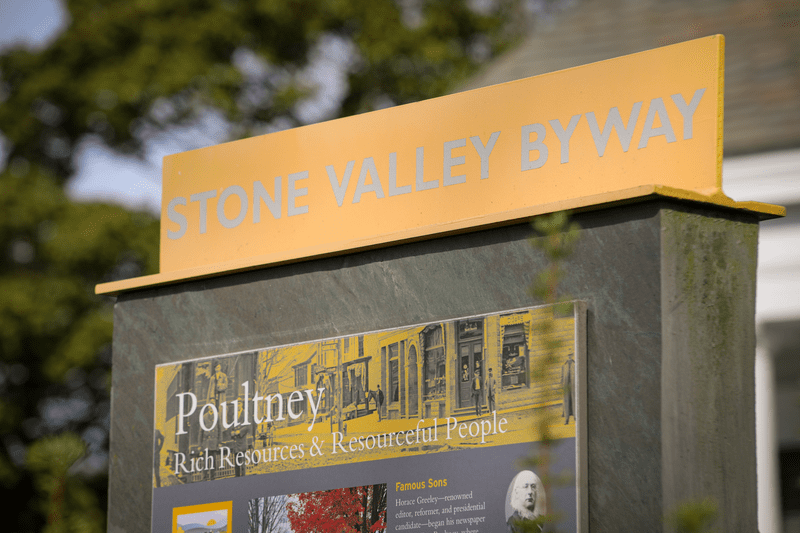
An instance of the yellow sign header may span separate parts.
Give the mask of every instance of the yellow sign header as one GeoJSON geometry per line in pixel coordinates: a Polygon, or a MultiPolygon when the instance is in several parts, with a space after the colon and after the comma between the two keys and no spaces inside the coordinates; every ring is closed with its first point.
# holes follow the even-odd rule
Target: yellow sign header
{"type": "Polygon", "coordinates": [[[441,232],[444,224],[480,225],[483,217],[508,213],[529,206],[649,184],[659,184],[711,194],[720,189],[723,37],[714,36],[533,78],[169,156],[164,161],[160,270],[166,272],[260,256],[299,258],[313,250],[330,252],[441,232]]]}
{"type": "MultiPolygon", "coordinates": [[[[625,198],[663,193],[733,205],[721,192],[724,38],[717,35],[536,77],[168,156],[164,159],[160,267],[156,283],[285,262],[510,222],[551,210],[580,207],[625,198]]],[[[114,292],[108,283],[97,291],[114,292]]]]}

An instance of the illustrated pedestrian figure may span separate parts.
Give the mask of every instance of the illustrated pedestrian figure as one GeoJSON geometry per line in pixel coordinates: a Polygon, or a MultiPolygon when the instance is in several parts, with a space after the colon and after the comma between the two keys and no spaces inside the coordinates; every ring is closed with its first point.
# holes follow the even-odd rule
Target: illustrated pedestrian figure
{"type": "Polygon", "coordinates": [[[228,377],[222,370],[220,362],[215,365],[214,377],[214,384],[215,398],[217,405],[221,405],[221,403],[226,401],[226,396],[228,385],[228,377]]]}
{"type": "MultiPolygon", "coordinates": [[[[247,451],[248,445],[249,425],[240,424],[231,431],[231,436],[234,440],[233,451],[233,456],[236,457],[239,453],[243,453],[247,451]]],[[[239,461],[235,461],[234,465],[236,478],[246,473],[246,463],[242,460],[240,466],[239,461]]],[[[242,409],[242,405],[240,402],[239,406],[240,416],[242,409]]]]}
{"type": "MultiPolygon", "coordinates": [[[[214,409],[202,409],[203,424],[207,427],[211,427],[214,423],[214,413],[218,412],[216,400],[212,398],[209,402],[209,405],[214,409]]],[[[202,438],[205,446],[214,449],[216,448],[218,443],[213,434],[213,432],[208,432],[204,431],[202,434],[202,438]]]]}
{"type": "Polygon", "coordinates": [[[471,386],[472,396],[475,404],[476,416],[480,417],[482,413],[483,390],[483,386],[481,382],[481,375],[479,371],[476,371],[471,386]]]}
{"type": "Polygon", "coordinates": [[[363,363],[356,365],[354,371],[354,377],[351,383],[351,393],[355,403],[357,415],[359,406],[363,398],[365,402],[365,408],[367,408],[365,394],[364,396],[363,377],[363,369],[362,367],[363,363]]]}
{"type": "MultiPolygon", "coordinates": [[[[228,377],[222,370],[221,364],[217,361],[213,376],[214,396],[214,400],[217,406],[221,406],[226,400],[228,384],[228,377]]],[[[217,436],[218,440],[221,440],[222,430],[222,424],[217,425],[217,436]]]]}
{"type": "MultiPolygon", "coordinates": [[[[320,374],[317,381],[316,387],[318,390],[321,389],[324,391],[326,390],[326,382],[325,384],[326,377],[324,374],[320,374]]],[[[327,396],[323,391],[322,397],[320,401],[320,407],[323,411],[327,409],[327,405],[328,401],[327,396]]]]}
{"type": "Polygon", "coordinates": [[[385,398],[384,395],[383,391],[381,389],[380,385],[377,385],[377,403],[378,421],[381,422],[382,406],[385,398]]]}
{"type": "Polygon", "coordinates": [[[163,446],[165,439],[162,433],[157,429],[155,434],[154,451],[154,469],[155,475],[156,487],[160,487],[160,452],[163,446]]]}
{"type": "Polygon", "coordinates": [[[565,425],[569,423],[570,417],[575,417],[574,408],[574,398],[573,394],[574,382],[574,363],[573,354],[570,354],[567,360],[562,367],[561,378],[561,385],[563,393],[563,406],[562,415],[565,419],[565,425]]]}
{"type": "MultiPolygon", "coordinates": [[[[220,440],[219,435],[219,430],[215,431],[204,431],[201,433],[202,447],[208,450],[208,454],[213,457],[216,455],[216,451],[220,440]]],[[[215,399],[211,398],[209,402],[216,409],[205,409],[202,416],[205,427],[211,427],[214,423],[214,417],[213,413],[217,412],[215,399]]],[[[203,479],[213,479],[214,474],[214,470],[210,469],[203,470],[203,479]]]]}
{"type": "Polygon", "coordinates": [[[262,447],[267,447],[272,445],[273,441],[273,435],[272,422],[264,420],[257,427],[257,438],[262,441],[262,447]]]}
{"type": "Polygon", "coordinates": [[[488,376],[485,384],[487,396],[488,412],[491,413],[495,411],[495,396],[496,384],[494,379],[493,374],[492,368],[488,368],[488,376]]]}

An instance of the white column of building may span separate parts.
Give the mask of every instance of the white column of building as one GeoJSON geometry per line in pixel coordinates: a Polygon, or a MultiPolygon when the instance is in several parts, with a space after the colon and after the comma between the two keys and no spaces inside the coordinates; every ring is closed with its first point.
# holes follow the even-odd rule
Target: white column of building
{"type": "Polygon", "coordinates": [[[758,503],[758,525],[760,533],[782,533],[782,523],[777,436],[777,418],[775,396],[774,360],[767,348],[760,342],[756,349],[755,366],[756,429],[757,479],[758,503]]]}
{"type": "MultiPolygon", "coordinates": [[[[756,436],[758,491],[758,524],[761,533],[783,533],[779,469],[778,430],[776,387],[776,371],[773,354],[769,350],[769,340],[764,338],[763,331],[758,331],[755,367],[756,393],[756,436]]],[[[785,220],[776,224],[769,221],[761,223],[759,238],[756,301],[756,322],[762,324],[771,321],[793,320],[800,316],[800,277],[798,273],[797,251],[800,247],[800,225],[785,220]]],[[[800,204],[800,149],[753,154],[725,159],[723,166],[724,192],[736,201],[758,201],[787,206],[800,204]]]]}

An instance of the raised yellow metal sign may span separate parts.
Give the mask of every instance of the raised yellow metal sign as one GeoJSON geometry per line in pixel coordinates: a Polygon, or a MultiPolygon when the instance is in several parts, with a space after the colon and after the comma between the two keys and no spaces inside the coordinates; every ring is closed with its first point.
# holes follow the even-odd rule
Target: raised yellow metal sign
{"type": "MultiPolygon", "coordinates": [[[[341,252],[508,222],[557,209],[572,208],[667,191],[732,204],[721,192],[724,37],[713,36],[509,83],[168,156],[164,159],[160,275],[151,282],[195,277],[341,252]]],[[[99,286],[99,292],[113,292],[114,287],[99,286]]]]}
{"type": "Polygon", "coordinates": [[[174,271],[247,257],[292,258],[435,233],[456,224],[468,226],[530,206],[649,184],[667,185],[709,194],[721,188],[719,158],[721,143],[723,40],[715,36],[524,80],[169,156],[164,159],[161,271],[174,271]]]}

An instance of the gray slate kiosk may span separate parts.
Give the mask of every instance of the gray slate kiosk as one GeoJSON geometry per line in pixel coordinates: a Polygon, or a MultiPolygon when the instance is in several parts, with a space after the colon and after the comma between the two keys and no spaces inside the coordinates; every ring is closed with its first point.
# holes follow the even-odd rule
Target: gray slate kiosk
{"type": "MultiPolygon", "coordinates": [[[[99,285],[98,292],[115,295],[109,531],[189,531],[176,519],[175,507],[227,502],[227,531],[248,531],[248,498],[302,492],[312,482],[325,489],[382,483],[388,484],[386,531],[398,530],[404,497],[415,502],[408,510],[433,509],[428,497],[470,493],[480,511],[452,515],[478,517],[466,527],[422,522],[417,531],[504,531],[505,523],[488,523],[503,512],[502,496],[477,498],[483,485],[511,490],[508,477],[495,482],[480,470],[483,456],[446,466],[447,489],[429,482],[422,492],[401,486],[414,468],[435,472],[439,461],[462,452],[418,454],[404,464],[400,445],[351,474],[352,465],[316,467],[199,477],[177,467],[179,435],[157,433],[154,415],[195,425],[222,405],[213,368],[183,365],[167,378],[156,376],[157,365],[195,360],[218,363],[222,354],[268,354],[271,347],[317,345],[312,355],[266,372],[283,373],[263,393],[288,395],[290,387],[339,390],[339,398],[328,404],[310,392],[302,401],[325,412],[325,454],[335,431],[355,436],[360,418],[396,424],[438,417],[442,435],[451,419],[465,422],[465,436],[477,421],[459,390],[461,363],[496,360],[498,411],[513,426],[513,411],[503,411],[502,399],[533,384],[512,372],[504,351],[514,325],[502,326],[506,310],[537,308],[526,289],[547,264],[541,252],[531,246],[530,216],[569,208],[582,229],[560,288],[581,304],[574,337],[583,352],[575,459],[575,507],[561,510],[578,532],[667,531],[663,517],[683,502],[711,497],[718,503],[720,532],[757,530],[754,398],[754,324],[756,257],[759,220],[783,215],[782,207],[728,200],[720,190],[723,38],[714,36],[584,67],[392,109],[171,156],[165,159],[160,275],[99,285]],[[374,370],[387,397],[345,413],[343,395],[359,388],[374,370]],[[408,339],[374,349],[363,334],[422,324],[444,324],[440,341],[432,341],[434,328],[420,326],[408,339]],[[325,375],[322,356],[327,339],[346,339],[338,346],[376,367],[344,367],[342,355],[325,375]],[[464,352],[471,321],[458,318],[483,316],[483,336],[502,339],[464,352]],[[206,392],[194,388],[198,415],[191,419],[186,383],[211,379],[206,392]],[[442,363],[442,375],[426,366],[429,355],[442,363]],[[439,411],[425,410],[429,398],[441,399],[439,411]]],[[[279,422],[269,428],[274,446],[296,444],[310,462],[313,448],[282,434],[279,422]]],[[[535,330],[519,326],[521,348],[513,355],[529,357],[535,330]]],[[[270,449],[256,428],[241,449],[270,449]]],[[[398,442],[411,443],[412,433],[392,430],[398,442]]],[[[476,446],[462,453],[484,453],[476,446]]]]}

